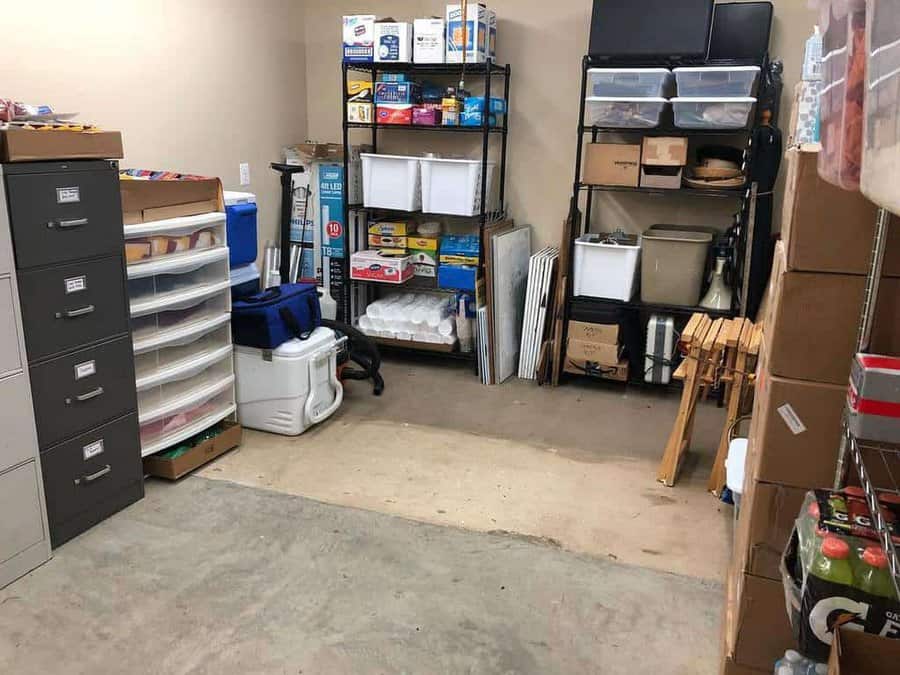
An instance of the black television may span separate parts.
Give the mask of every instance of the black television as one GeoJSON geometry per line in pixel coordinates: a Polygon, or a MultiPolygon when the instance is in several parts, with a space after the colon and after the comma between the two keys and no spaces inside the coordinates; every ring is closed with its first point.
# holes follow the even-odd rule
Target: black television
{"type": "Polygon", "coordinates": [[[720,3],[715,5],[709,52],[709,59],[739,59],[761,63],[768,52],[773,14],[773,6],[772,2],[746,2],[720,3]]]}
{"type": "Polygon", "coordinates": [[[703,60],[707,56],[713,11],[713,0],[594,0],[590,34],[589,55],[595,58],[634,58],[675,58],[703,60]]]}

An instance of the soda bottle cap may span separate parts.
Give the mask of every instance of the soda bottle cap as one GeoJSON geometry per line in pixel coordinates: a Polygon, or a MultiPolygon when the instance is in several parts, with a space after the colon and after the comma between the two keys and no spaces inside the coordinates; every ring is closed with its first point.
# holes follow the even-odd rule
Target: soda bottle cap
{"type": "Polygon", "coordinates": [[[846,541],[837,537],[832,535],[824,538],[822,543],[821,552],[827,557],[833,559],[848,559],[850,552],[850,548],[846,541]]]}
{"type": "Polygon", "coordinates": [[[868,546],[865,550],[862,557],[863,561],[870,566],[882,569],[886,569],[888,565],[888,561],[885,553],[880,546],[868,546]]]}
{"type": "Polygon", "coordinates": [[[865,498],[865,492],[861,487],[851,486],[850,487],[846,487],[843,491],[845,495],[853,497],[865,498]]]}
{"type": "Polygon", "coordinates": [[[809,504],[807,511],[810,516],[818,520],[820,516],[820,510],[819,506],[818,501],[814,501],[809,504]]]}
{"type": "Polygon", "coordinates": [[[800,663],[803,659],[802,655],[798,652],[794,650],[787,650],[784,657],[787,662],[794,663],[800,663]]]}

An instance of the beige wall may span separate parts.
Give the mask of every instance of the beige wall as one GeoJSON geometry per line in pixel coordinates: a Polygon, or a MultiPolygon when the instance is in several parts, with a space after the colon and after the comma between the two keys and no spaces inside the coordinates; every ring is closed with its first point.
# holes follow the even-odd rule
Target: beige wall
{"type": "MultiPolygon", "coordinates": [[[[580,60],[587,48],[592,0],[490,0],[487,4],[498,12],[498,61],[512,65],[512,81],[507,202],[514,218],[534,225],[536,247],[558,242],[561,222],[566,213],[572,187],[580,79],[580,60]]],[[[433,14],[442,16],[445,3],[430,0],[307,1],[304,21],[308,94],[307,110],[309,137],[325,141],[340,141],[340,16],[367,11],[405,21],[433,14]]],[[[605,195],[593,228],[639,231],[656,222],[728,226],[733,206],[723,202],[698,206],[697,201],[676,196],[605,195]]],[[[813,14],[807,8],[807,0],[776,0],[771,53],[785,60],[786,92],[797,82],[804,42],[812,30],[813,14]]],[[[411,142],[399,132],[385,132],[380,150],[399,151],[423,146],[421,133],[411,142]]],[[[470,138],[454,137],[455,146],[440,145],[441,150],[470,155],[474,148],[470,138]]],[[[783,120],[787,120],[789,104],[786,100],[783,120]]]]}
{"type": "Polygon", "coordinates": [[[259,193],[261,239],[274,237],[280,204],[280,186],[268,162],[279,159],[281,147],[306,137],[305,77],[301,3],[290,0],[154,0],[150,1],[94,0],[87,2],[48,0],[41,3],[5,3],[2,17],[4,58],[0,58],[0,95],[30,102],[50,104],[60,111],[79,111],[84,119],[124,132],[125,167],[160,168],[221,177],[226,189],[243,189],[259,193]],[[239,188],[239,162],[250,162],[252,185],[239,188]]]}

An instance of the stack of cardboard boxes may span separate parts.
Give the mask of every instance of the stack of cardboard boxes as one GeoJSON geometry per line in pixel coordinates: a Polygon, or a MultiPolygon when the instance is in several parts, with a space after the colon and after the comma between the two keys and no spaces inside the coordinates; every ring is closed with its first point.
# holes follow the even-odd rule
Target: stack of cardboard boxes
{"type": "Polygon", "coordinates": [[[642,144],[612,143],[593,143],[586,146],[584,164],[583,180],[584,184],[628,187],[632,188],[681,189],[683,173],[688,157],[688,139],[684,137],[648,137],[644,138],[642,144]]]}
{"type": "MultiPolygon", "coordinates": [[[[782,226],[782,241],[777,245],[767,305],[761,312],[765,336],[757,373],[756,391],[748,450],[747,476],[738,520],[734,558],[726,597],[724,674],[771,673],[774,661],[795,645],[786,610],[779,564],[807,490],[833,486],[849,375],[854,351],[876,221],[876,207],[858,193],[843,191],[818,179],[816,146],[805,146],[787,151],[787,181],[782,226]]],[[[900,353],[900,232],[892,226],[873,335],[873,351],[891,354],[900,353]]]]}
{"type": "Polygon", "coordinates": [[[623,358],[623,349],[619,342],[619,326],[614,324],[609,325],[589,323],[577,321],[569,321],[565,363],[565,372],[623,382],[628,380],[629,366],[627,360],[623,358]]]}

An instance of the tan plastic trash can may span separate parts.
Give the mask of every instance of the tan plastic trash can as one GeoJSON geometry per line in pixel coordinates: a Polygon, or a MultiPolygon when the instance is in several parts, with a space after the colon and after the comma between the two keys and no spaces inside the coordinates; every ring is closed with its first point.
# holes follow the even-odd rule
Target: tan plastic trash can
{"type": "Polygon", "coordinates": [[[646,303],[688,306],[696,306],[699,301],[708,250],[713,238],[713,234],[689,229],[679,230],[667,226],[663,228],[651,228],[643,233],[643,255],[641,263],[641,300],[646,303]]]}

